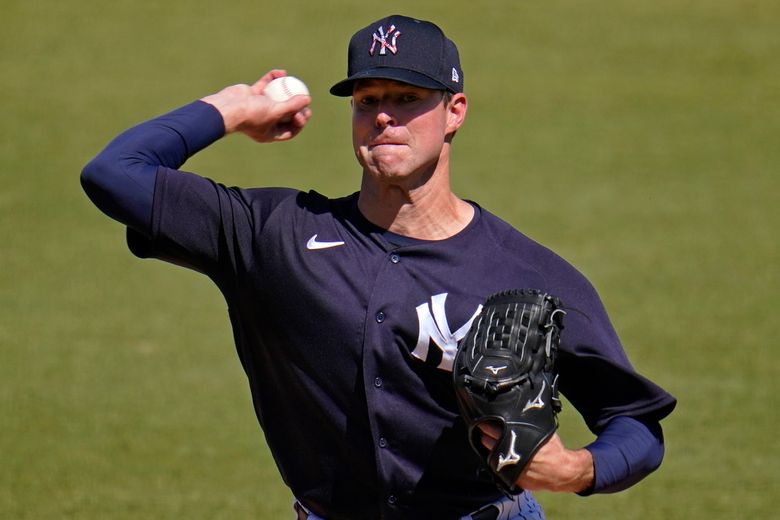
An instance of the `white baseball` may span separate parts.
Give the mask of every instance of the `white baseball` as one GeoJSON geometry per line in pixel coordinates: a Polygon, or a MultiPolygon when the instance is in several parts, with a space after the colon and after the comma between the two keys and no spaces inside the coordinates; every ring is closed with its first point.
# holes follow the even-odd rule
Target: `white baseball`
{"type": "Polygon", "coordinates": [[[272,80],[265,88],[262,94],[277,102],[283,102],[296,95],[309,95],[309,91],[305,84],[298,78],[291,76],[285,76],[272,80]]]}

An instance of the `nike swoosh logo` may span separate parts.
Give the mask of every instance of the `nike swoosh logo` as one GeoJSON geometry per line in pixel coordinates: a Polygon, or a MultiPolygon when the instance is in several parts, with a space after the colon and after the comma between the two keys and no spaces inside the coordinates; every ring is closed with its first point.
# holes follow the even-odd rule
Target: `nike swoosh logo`
{"type": "Polygon", "coordinates": [[[308,250],[318,250],[336,247],[346,244],[342,241],[317,241],[317,234],[314,234],[308,241],[306,245],[308,250]]]}

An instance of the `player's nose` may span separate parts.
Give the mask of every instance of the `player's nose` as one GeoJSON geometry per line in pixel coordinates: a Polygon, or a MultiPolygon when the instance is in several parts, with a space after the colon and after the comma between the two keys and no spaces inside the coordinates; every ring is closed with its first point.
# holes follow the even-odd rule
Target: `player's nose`
{"type": "Polygon", "coordinates": [[[388,108],[385,104],[381,104],[379,108],[376,115],[375,122],[377,128],[384,128],[388,126],[393,126],[397,123],[396,119],[388,109],[388,108]]]}

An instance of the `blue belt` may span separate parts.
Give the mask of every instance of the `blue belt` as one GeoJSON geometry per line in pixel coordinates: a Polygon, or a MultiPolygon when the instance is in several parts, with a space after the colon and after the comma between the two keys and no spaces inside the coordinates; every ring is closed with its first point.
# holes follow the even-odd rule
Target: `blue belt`
{"type": "MultiPolygon", "coordinates": [[[[460,518],[459,520],[546,520],[542,507],[529,492],[526,491],[520,494],[509,497],[505,497],[495,501],[467,515],[460,518]]],[[[327,520],[310,512],[296,500],[294,506],[298,520],[327,520]]]]}

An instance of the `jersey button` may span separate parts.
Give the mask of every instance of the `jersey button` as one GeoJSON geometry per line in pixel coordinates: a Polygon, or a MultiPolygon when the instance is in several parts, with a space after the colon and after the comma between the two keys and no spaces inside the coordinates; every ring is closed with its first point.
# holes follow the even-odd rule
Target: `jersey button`
{"type": "Polygon", "coordinates": [[[388,445],[386,438],[382,437],[380,437],[379,442],[379,444],[378,442],[380,448],[386,448],[388,445]]]}
{"type": "Polygon", "coordinates": [[[396,264],[400,262],[400,257],[399,255],[394,253],[395,254],[391,254],[390,259],[393,264],[396,264]]]}
{"type": "Polygon", "coordinates": [[[396,504],[397,502],[397,498],[396,496],[391,494],[391,495],[388,496],[387,501],[391,506],[396,504]]]}
{"type": "Polygon", "coordinates": [[[375,318],[375,319],[377,323],[381,323],[385,321],[386,316],[384,312],[380,311],[376,313],[375,318]]]}
{"type": "Polygon", "coordinates": [[[374,385],[376,388],[380,388],[383,384],[383,379],[382,381],[381,377],[376,377],[374,380],[374,385]]]}

